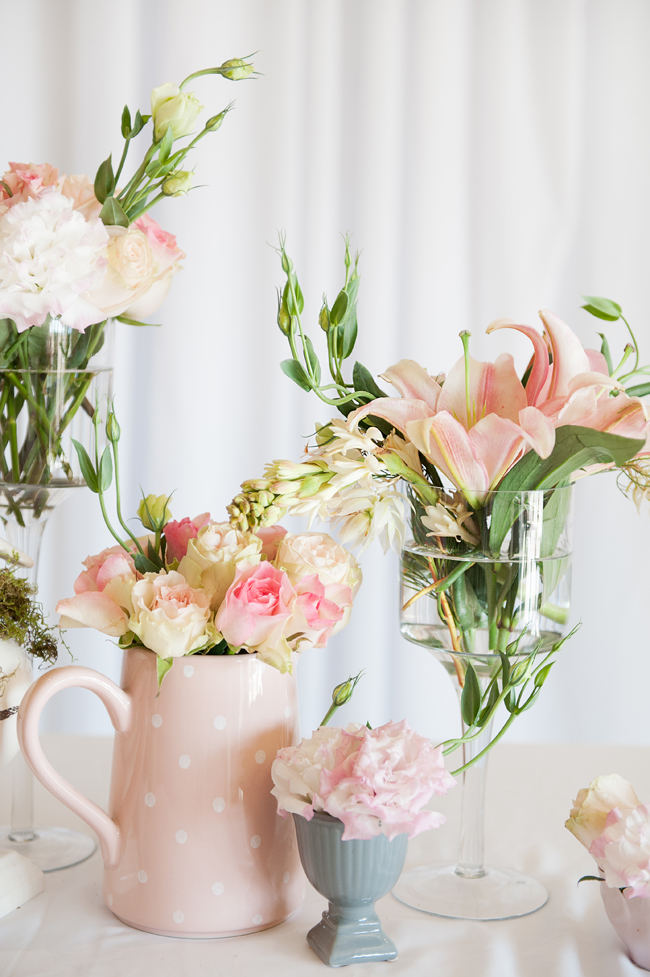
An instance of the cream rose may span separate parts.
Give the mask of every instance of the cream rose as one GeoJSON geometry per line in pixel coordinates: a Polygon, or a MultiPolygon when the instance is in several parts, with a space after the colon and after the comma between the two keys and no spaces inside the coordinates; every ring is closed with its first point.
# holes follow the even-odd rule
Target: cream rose
{"type": "Polygon", "coordinates": [[[217,609],[221,604],[228,589],[238,573],[261,562],[262,540],[254,534],[234,529],[230,523],[209,522],[199,530],[198,534],[188,542],[187,552],[180,562],[178,569],[192,586],[202,588],[209,596],[212,608],[217,609]]]}
{"type": "Polygon", "coordinates": [[[142,644],[162,658],[179,657],[201,649],[215,638],[209,622],[210,616],[209,597],[203,591],[192,588],[182,574],[176,571],[148,573],[134,585],[131,594],[133,613],[129,621],[129,628],[142,644]]]}
{"type": "Polygon", "coordinates": [[[305,533],[294,535],[287,535],[280,542],[274,564],[284,569],[295,587],[307,576],[316,575],[327,591],[331,585],[342,585],[350,588],[353,597],[361,582],[361,571],[355,558],[327,534],[321,533],[305,533]]]}
{"type": "Polygon", "coordinates": [[[603,832],[610,812],[616,809],[623,815],[637,807],[640,802],[630,783],[618,774],[598,776],[588,787],[579,791],[573,804],[569,819],[565,823],[566,828],[589,850],[592,844],[603,832]]]}

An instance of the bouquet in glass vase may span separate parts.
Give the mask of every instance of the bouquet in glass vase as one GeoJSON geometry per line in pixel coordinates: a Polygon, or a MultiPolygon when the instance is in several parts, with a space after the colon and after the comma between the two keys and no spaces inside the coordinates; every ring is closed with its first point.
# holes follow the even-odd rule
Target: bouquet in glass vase
{"type": "MultiPolygon", "coordinates": [[[[62,174],[52,164],[12,163],[0,178],[0,518],[10,543],[31,556],[30,581],[36,582],[42,534],[50,512],[71,490],[84,485],[84,477],[72,444],[90,445],[96,411],[105,422],[112,377],[108,338],[110,320],[138,325],[158,308],[184,255],[172,234],[161,227],[148,212],[160,200],[185,194],[192,186],[193,174],[185,168],[187,156],[205,136],[220,129],[228,107],[199,124],[202,105],[187,85],[201,74],[213,74],[232,81],[252,76],[254,66],[246,60],[236,59],[188,76],[180,85],[166,84],[153,89],[149,115],[124,107],[121,118],[122,146],[116,166],[110,154],[99,166],[94,181],[83,175],[62,174]],[[138,163],[129,169],[128,161],[136,151],[138,163]]],[[[17,806],[12,815],[11,840],[18,844],[30,842],[30,854],[46,869],[60,866],[57,841],[53,853],[36,854],[46,835],[35,838],[26,785],[14,790],[17,806]]],[[[62,856],[70,863],[77,856],[62,856]]]]}
{"type": "Polygon", "coordinates": [[[326,339],[329,381],[324,383],[316,347],[302,326],[303,296],[292,263],[281,246],[282,267],[287,279],[279,296],[278,325],[287,338],[292,356],[281,367],[297,384],[343,414],[317,429],[314,444],[299,464],[279,460],[268,465],[263,478],[245,483],[229,509],[238,524],[261,525],[288,512],[332,521],[345,541],[364,545],[375,536],[401,547],[401,633],[430,650],[443,664],[458,689],[462,726],[461,735],[444,743],[445,754],[462,750],[463,802],[458,864],[406,873],[396,891],[405,902],[431,913],[472,918],[499,918],[532,912],[548,898],[540,883],[510,872],[484,868],[482,817],[486,753],[520,714],[533,705],[550,673],[556,653],[566,639],[570,589],[570,523],[572,484],[582,474],[617,469],[625,487],[638,502],[650,489],[649,423],[642,397],[650,392],[649,369],[641,365],[635,336],[616,302],[590,297],[583,308],[603,321],[624,323],[631,339],[617,362],[604,335],[600,350],[585,350],[572,329],[551,312],[541,312],[542,330],[501,319],[487,330],[512,329],[524,335],[533,346],[530,361],[520,376],[511,355],[503,352],[494,362],[478,362],[470,354],[468,333],[461,333],[462,355],[446,374],[433,375],[413,360],[401,360],[381,375],[397,392],[390,396],[359,361],[345,380],[345,362],[353,353],[357,332],[357,264],[346,247],[344,284],[331,308],[325,300],[318,319],[326,339]]]}

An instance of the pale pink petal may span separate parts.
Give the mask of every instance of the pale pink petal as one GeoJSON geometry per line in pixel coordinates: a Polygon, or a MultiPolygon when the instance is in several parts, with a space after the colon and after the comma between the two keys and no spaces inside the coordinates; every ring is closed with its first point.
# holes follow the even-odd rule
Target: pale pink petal
{"type": "Polygon", "coordinates": [[[424,401],[389,397],[376,399],[352,412],[348,419],[352,425],[358,424],[360,420],[370,415],[386,420],[396,429],[404,433],[409,422],[430,417],[432,412],[430,408],[424,401]]]}
{"type": "Polygon", "coordinates": [[[642,401],[622,393],[614,397],[601,387],[590,386],[579,389],[570,398],[558,415],[558,423],[564,425],[569,424],[583,426],[632,438],[647,438],[649,429],[648,419],[642,401]]]}
{"type": "Polygon", "coordinates": [[[609,375],[609,370],[605,356],[600,351],[592,349],[587,349],[585,350],[589,363],[589,369],[598,373],[609,375]]]}
{"type": "Polygon", "coordinates": [[[469,431],[469,438],[472,450],[486,470],[488,487],[494,488],[524,452],[525,446],[523,431],[518,425],[511,421],[490,413],[469,431]]]}
{"type": "Polygon", "coordinates": [[[97,574],[96,583],[98,590],[104,590],[109,581],[115,577],[123,576],[135,579],[134,565],[133,560],[128,554],[122,553],[108,556],[101,566],[97,574]]]}
{"type": "Polygon", "coordinates": [[[568,325],[551,312],[547,310],[541,310],[539,314],[545,326],[549,339],[553,361],[552,366],[551,381],[548,391],[548,399],[560,396],[566,396],[569,391],[569,383],[577,374],[589,371],[590,367],[589,358],[578,338],[568,325]]]}
{"type": "Polygon", "coordinates": [[[403,359],[380,375],[397,389],[401,396],[408,399],[424,401],[431,409],[430,413],[436,413],[438,401],[441,390],[440,384],[430,376],[428,372],[417,362],[409,359],[403,359]]]}
{"type": "Polygon", "coordinates": [[[455,484],[462,489],[470,502],[480,501],[488,491],[489,485],[488,473],[484,464],[475,451],[469,435],[461,423],[445,410],[430,418],[413,421],[408,424],[406,434],[419,450],[455,484]]]}
{"type": "Polygon", "coordinates": [[[555,426],[552,420],[535,407],[529,406],[520,412],[519,419],[520,426],[527,441],[531,447],[542,459],[549,456],[555,444],[555,426]]]}
{"type": "Polygon", "coordinates": [[[528,380],[525,387],[528,404],[535,405],[543,389],[549,373],[549,354],[548,347],[542,335],[533,327],[504,320],[497,320],[490,325],[485,332],[489,333],[498,329],[509,328],[518,331],[527,337],[533,345],[534,351],[528,380]]]}
{"type": "Polygon", "coordinates": [[[470,357],[469,394],[471,416],[468,417],[464,357],[459,359],[452,367],[444,383],[438,403],[438,411],[447,411],[459,420],[467,429],[487,414],[494,413],[516,422],[519,413],[528,403],[526,393],[516,372],[511,354],[501,354],[494,363],[477,361],[470,357]]]}
{"type": "Polygon", "coordinates": [[[61,615],[60,625],[65,628],[76,627],[89,627],[113,637],[118,637],[128,632],[128,617],[119,605],[104,593],[94,592],[87,592],[59,601],[56,607],[56,612],[61,615]]]}

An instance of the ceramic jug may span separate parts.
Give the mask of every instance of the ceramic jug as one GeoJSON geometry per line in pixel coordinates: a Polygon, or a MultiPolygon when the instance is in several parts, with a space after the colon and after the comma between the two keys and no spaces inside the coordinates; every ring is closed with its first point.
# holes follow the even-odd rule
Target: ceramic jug
{"type": "Polygon", "coordinates": [[[19,711],[18,734],[23,754],[40,782],[96,831],[104,861],[104,902],[126,924],[157,934],[188,937],[231,936],[268,928],[287,918],[301,903],[304,877],[299,862],[291,819],[277,816],[269,768],[278,749],[296,742],[297,730],[296,679],[257,660],[256,655],[193,656],[176,659],[158,690],[155,654],[139,647],[124,653],[121,688],[97,671],[77,666],[58,667],[39,678],[26,693],[19,711]],[[76,686],[95,692],[106,707],[115,730],[111,786],[108,813],[82,795],[54,770],[42,751],[38,731],[39,716],[47,701],[60,690],[76,686]]]}

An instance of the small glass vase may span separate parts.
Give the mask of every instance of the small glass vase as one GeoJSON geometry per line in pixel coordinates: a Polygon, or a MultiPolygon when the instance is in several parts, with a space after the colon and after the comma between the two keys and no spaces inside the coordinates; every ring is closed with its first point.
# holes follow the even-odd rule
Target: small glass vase
{"type": "Polygon", "coordinates": [[[355,963],[376,962],[395,959],[398,951],[392,941],[384,934],[374,906],[375,901],[389,892],[399,876],[405,860],[408,839],[406,833],[389,840],[383,833],[368,839],[341,840],[345,825],[339,820],[323,812],[315,812],[310,821],[299,815],[293,815],[300,857],[307,878],[317,891],[328,899],[329,904],[320,921],[307,933],[307,942],[321,960],[332,967],[344,966],[355,963]]]}
{"type": "MultiPolygon", "coordinates": [[[[73,492],[85,487],[73,440],[93,454],[96,410],[104,422],[112,388],[112,370],[106,366],[108,323],[99,323],[80,333],[53,319],[18,336],[10,320],[0,320],[0,517],[0,532],[16,550],[30,558],[32,567],[18,569],[36,589],[42,540],[50,514],[73,492]]],[[[67,867],[87,858],[96,848],[93,840],[82,834],[60,828],[35,828],[33,813],[33,780],[20,754],[13,762],[13,782],[10,827],[0,830],[0,844],[30,858],[45,872],[67,867]]]]}
{"type": "Polygon", "coordinates": [[[508,869],[484,866],[484,799],[488,749],[516,717],[534,701],[548,675],[552,657],[566,633],[570,593],[570,522],[572,491],[570,486],[547,491],[495,492],[466,526],[466,541],[437,537],[433,546],[422,523],[420,507],[414,506],[412,525],[415,537],[403,547],[401,562],[401,633],[410,641],[427,648],[443,666],[458,690],[462,733],[450,766],[461,767],[461,817],[458,858],[454,865],[427,865],[404,874],[393,892],[398,901],[425,912],[445,917],[484,920],[509,918],[529,914],[544,905],[549,895],[539,881],[508,869]],[[495,737],[493,724],[500,719],[501,726],[495,737]]]}

